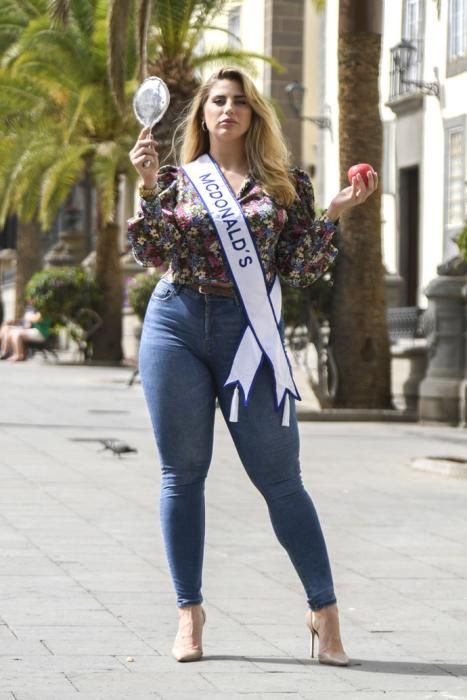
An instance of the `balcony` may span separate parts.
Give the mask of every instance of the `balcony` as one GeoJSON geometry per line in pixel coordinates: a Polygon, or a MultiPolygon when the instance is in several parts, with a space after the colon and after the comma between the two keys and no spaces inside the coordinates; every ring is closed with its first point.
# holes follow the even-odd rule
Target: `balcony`
{"type": "Polygon", "coordinates": [[[388,105],[395,113],[413,111],[421,107],[424,95],[432,95],[439,96],[439,85],[437,81],[429,83],[422,80],[423,66],[423,56],[422,45],[420,41],[403,39],[400,43],[391,49],[390,90],[388,105]]]}

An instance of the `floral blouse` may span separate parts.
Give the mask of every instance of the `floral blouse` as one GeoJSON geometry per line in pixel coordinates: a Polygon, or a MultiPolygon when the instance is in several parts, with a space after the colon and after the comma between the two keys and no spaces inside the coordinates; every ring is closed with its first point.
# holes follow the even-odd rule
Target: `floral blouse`
{"type": "MultiPolygon", "coordinates": [[[[204,284],[231,283],[217,234],[206,210],[191,182],[181,168],[163,165],[158,174],[158,196],[152,199],[140,199],[140,208],[135,217],[129,220],[129,240],[137,262],[148,267],[170,266],[173,281],[183,284],[199,283],[204,284]]],[[[309,177],[304,171],[294,168],[292,172],[296,184],[297,200],[287,208],[278,205],[251,176],[247,176],[237,196],[249,225],[268,282],[273,282],[277,271],[285,283],[295,287],[309,286],[324,273],[338,252],[331,242],[336,229],[335,224],[325,217],[315,218],[313,188],[309,177]]]]}

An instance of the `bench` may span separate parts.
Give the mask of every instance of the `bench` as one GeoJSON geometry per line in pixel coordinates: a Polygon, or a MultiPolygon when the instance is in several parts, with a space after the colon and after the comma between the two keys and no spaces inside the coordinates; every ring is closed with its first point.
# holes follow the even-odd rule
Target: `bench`
{"type": "Polygon", "coordinates": [[[51,354],[56,362],[59,360],[57,352],[58,344],[58,336],[54,333],[50,333],[45,341],[28,341],[26,344],[26,352],[28,358],[32,358],[36,353],[41,353],[47,361],[49,358],[51,354]]]}
{"type": "Polygon", "coordinates": [[[387,309],[386,315],[389,339],[391,344],[396,343],[400,340],[412,340],[425,337],[424,318],[425,311],[417,307],[409,306],[411,307],[391,307],[387,309]]]}
{"type": "Polygon", "coordinates": [[[420,384],[426,373],[428,358],[428,344],[427,339],[432,331],[433,318],[424,310],[417,307],[389,307],[387,311],[387,321],[388,333],[391,346],[392,400],[396,409],[410,412],[416,415],[418,411],[420,384]]]}

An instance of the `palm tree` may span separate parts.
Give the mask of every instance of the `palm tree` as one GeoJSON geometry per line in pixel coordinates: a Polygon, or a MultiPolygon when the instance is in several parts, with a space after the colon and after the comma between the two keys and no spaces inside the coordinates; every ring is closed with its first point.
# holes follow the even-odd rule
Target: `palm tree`
{"type": "MultiPolygon", "coordinates": [[[[382,261],[381,226],[381,196],[379,190],[363,206],[352,209],[341,218],[338,246],[340,250],[335,271],[335,283],[331,320],[332,336],[331,341],[338,369],[339,383],[335,405],[342,407],[386,408],[390,406],[390,357],[385,308],[384,271],[382,261]]],[[[342,186],[348,185],[346,173],[351,164],[369,161],[377,172],[381,172],[382,154],[382,132],[379,111],[379,96],[378,85],[382,22],[382,0],[340,0],[338,61],[339,71],[339,112],[340,170],[342,186]]]]}
{"type": "MultiPolygon", "coordinates": [[[[128,98],[125,112],[118,110],[111,92],[107,74],[107,3],[103,0],[70,3],[71,16],[65,28],[51,22],[45,4],[37,0],[38,10],[4,53],[3,61],[6,78],[17,85],[29,85],[33,82],[48,96],[45,106],[38,100],[31,115],[24,115],[10,134],[11,152],[17,154],[18,162],[30,166],[13,169],[11,178],[0,177],[0,184],[4,184],[9,210],[21,209],[20,192],[28,191],[30,200],[36,204],[35,214],[28,213],[29,218],[37,217],[43,228],[49,227],[59,207],[67,197],[76,181],[87,171],[91,172],[97,193],[96,281],[102,293],[101,315],[103,319],[102,332],[95,337],[94,356],[96,360],[117,361],[121,359],[121,325],[122,285],[119,240],[115,214],[118,204],[118,181],[121,174],[131,172],[127,154],[131,144],[135,123],[128,98]]],[[[14,85],[10,84],[6,94],[14,102],[14,85]]],[[[129,95],[136,85],[130,82],[129,95]]],[[[129,62],[128,71],[134,68],[129,62]]]]}
{"type": "MultiPolygon", "coordinates": [[[[4,227],[7,216],[11,213],[16,213],[18,222],[15,291],[15,318],[21,318],[24,308],[24,291],[26,284],[32,275],[41,268],[42,262],[41,246],[39,245],[41,230],[36,217],[37,208],[33,206],[31,211],[31,191],[35,181],[31,181],[29,190],[20,194],[15,188],[16,179],[13,174],[19,166],[18,156],[11,142],[11,134],[14,128],[19,128],[19,123],[24,121],[20,116],[31,112],[44,97],[34,84],[4,84],[5,76],[2,76],[2,119],[0,125],[0,168],[3,175],[3,187],[0,181],[0,189],[4,194],[0,209],[0,226],[4,227]]],[[[0,56],[4,56],[26,28],[31,20],[35,19],[44,9],[42,1],[32,0],[27,4],[13,2],[9,0],[5,0],[0,7],[0,56]]],[[[23,133],[23,138],[28,140],[29,134],[23,133]]]]}

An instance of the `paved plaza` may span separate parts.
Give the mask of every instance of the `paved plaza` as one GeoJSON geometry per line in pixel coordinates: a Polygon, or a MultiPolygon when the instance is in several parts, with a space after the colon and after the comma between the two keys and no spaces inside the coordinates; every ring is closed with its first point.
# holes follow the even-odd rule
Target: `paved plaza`
{"type": "Polygon", "coordinates": [[[215,453],[207,487],[207,537],[204,583],[207,622],[204,639],[205,657],[200,663],[177,664],[170,655],[177,617],[158,525],[158,465],[140,384],[126,386],[132,370],[47,364],[39,357],[23,364],[0,363],[0,700],[116,700],[380,700],[467,700],[467,480],[412,469],[410,460],[427,456],[467,458],[467,430],[397,423],[301,422],[303,477],[319,511],[333,563],[344,641],[353,666],[341,669],[322,666],[308,658],[309,640],[304,622],[305,606],[301,586],[284,552],[275,541],[264,503],[244,474],[220,415],[217,420],[215,453]],[[98,438],[120,438],[138,450],[120,459],[101,447],[98,438]]]}

